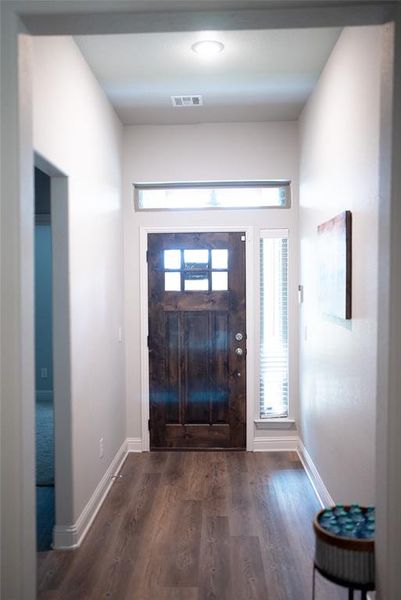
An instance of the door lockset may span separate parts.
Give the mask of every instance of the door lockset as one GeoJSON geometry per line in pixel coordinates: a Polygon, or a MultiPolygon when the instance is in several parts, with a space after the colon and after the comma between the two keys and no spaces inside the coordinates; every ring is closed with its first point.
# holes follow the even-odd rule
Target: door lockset
{"type": "Polygon", "coordinates": [[[244,352],[242,348],[238,347],[235,350],[236,355],[238,356],[242,356],[244,352]]]}

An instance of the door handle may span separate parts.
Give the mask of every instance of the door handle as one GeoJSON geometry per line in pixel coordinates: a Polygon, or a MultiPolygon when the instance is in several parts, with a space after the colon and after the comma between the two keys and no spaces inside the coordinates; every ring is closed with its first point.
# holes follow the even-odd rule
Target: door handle
{"type": "Polygon", "coordinates": [[[238,356],[242,356],[244,352],[242,348],[238,347],[235,350],[236,355],[238,356]]]}

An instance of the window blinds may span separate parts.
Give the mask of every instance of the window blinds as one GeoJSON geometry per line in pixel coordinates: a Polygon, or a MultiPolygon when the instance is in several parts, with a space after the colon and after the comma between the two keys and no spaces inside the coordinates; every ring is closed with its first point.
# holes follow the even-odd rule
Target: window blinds
{"type": "Polygon", "coordinates": [[[288,230],[266,230],[261,233],[260,246],[260,407],[260,418],[279,418],[288,416],[289,400],[288,370],[288,230]]]}

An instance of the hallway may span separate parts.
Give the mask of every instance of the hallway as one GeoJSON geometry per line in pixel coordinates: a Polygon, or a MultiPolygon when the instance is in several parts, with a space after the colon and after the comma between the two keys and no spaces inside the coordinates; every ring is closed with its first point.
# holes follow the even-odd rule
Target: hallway
{"type": "MultiPolygon", "coordinates": [[[[38,600],[84,600],[106,598],[138,600],[305,600],[311,597],[312,560],[314,543],[311,522],[319,504],[296,454],[291,452],[257,453],[233,452],[157,452],[138,454],[129,454],[121,471],[82,546],[76,551],[55,551],[39,555],[38,600]]],[[[317,595],[318,600],[334,600],[346,597],[346,592],[318,578],[317,595]]]]}

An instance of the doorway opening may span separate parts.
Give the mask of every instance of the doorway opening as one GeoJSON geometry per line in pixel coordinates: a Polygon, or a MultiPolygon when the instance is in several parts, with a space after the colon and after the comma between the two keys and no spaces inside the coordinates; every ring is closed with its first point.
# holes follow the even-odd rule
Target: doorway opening
{"type": "Polygon", "coordinates": [[[222,225],[211,226],[140,227],[141,350],[142,428],[142,451],[184,449],[253,449],[254,385],[255,351],[254,278],[254,227],[248,226],[222,225]],[[204,257],[187,251],[205,251],[206,262],[195,262],[204,257]],[[177,279],[178,272],[180,290],[169,289],[177,279]],[[179,250],[180,265],[177,270],[177,256],[169,250],[179,250]]]}
{"type": "Polygon", "coordinates": [[[37,550],[40,552],[50,550],[52,542],[52,533],[55,522],[55,472],[54,413],[53,338],[52,261],[51,200],[51,178],[39,168],[35,168],[34,176],[35,188],[35,230],[34,234],[35,256],[35,367],[36,462],[36,509],[37,531],[37,550]]]}
{"type": "Polygon", "coordinates": [[[68,238],[69,225],[68,212],[69,201],[68,192],[68,177],[42,156],[35,152],[35,223],[34,240],[35,244],[34,271],[35,313],[35,367],[36,391],[35,395],[36,447],[35,457],[36,461],[37,552],[43,552],[63,547],[65,535],[61,524],[71,521],[73,513],[71,385],[69,249],[68,238]]]}

